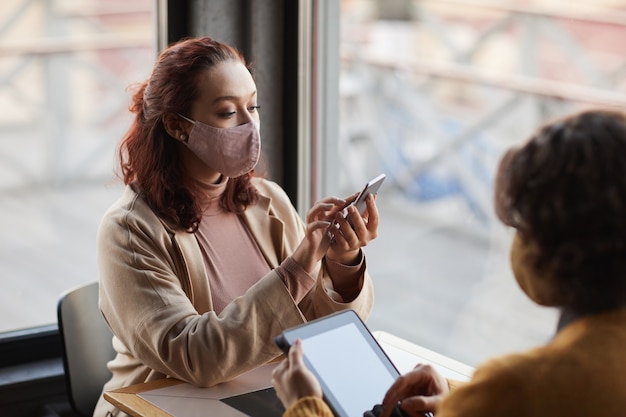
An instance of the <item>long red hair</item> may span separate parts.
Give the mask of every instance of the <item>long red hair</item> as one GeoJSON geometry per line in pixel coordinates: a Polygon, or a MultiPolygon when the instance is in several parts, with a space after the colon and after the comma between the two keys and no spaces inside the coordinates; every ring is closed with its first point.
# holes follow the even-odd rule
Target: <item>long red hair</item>
{"type": "MultiPolygon", "coordinates": [[[[122,178],[125,184],[136,184],[143,196],[156,214],[172,225],[192,231],[196,231],[203,213],[197,185],[187,173],[184,166],[180,161],[179,149],[175,140],[166,131],[163,124],[163,115],[170,113],[189,114],[191,104],[199,97],[198,76],[218,63],[235,59],[246,65],[243,56],[234,48],[207,37],[182,40],[161,51],[150,77],[146,82],[139,84],[129,109],[136,117],[119,145],[118,153],[122,178]]],[[[240,213],[257,200],[258,195],[250,180],[253,174],[249,173],[240,177],[230,178],[220,204],[225,210],[240,213]]]]}

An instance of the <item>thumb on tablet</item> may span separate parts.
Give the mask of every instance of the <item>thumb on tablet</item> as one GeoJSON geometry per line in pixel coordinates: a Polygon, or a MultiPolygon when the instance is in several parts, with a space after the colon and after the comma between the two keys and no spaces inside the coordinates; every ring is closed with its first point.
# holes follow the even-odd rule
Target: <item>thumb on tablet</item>
{"type": "Polygon", "coordinates": [[[285,407],[288,408],[301,398],[313,396],[321,399],[323,395],[319,382],[303,362],[303,349],[301,340],[296,339],[290,347],[287,360],[276,367],[272,376],[272,382],[276,391],[277,395],[285,407]],[[280,366],[284,363],[286,363],[285,367],[280,366]]]}
{"type": "Polygon", "coordinates": [[[302,359],[303,355],[303,351],[301,339],[295,339],[289,351],[289,361],[291,366],[299,366],[297,367],[304,366],[304,364],[302,359]]]}

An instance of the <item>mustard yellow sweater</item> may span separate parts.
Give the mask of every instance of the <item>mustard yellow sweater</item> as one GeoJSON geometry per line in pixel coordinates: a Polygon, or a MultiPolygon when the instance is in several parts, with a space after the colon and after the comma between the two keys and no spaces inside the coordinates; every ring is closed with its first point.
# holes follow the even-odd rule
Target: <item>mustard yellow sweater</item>
{"type": "MultiPolygon", "coordinates": [[[[626,309],[581,318],[566,326],[546,345],[523,353],[510,355],[488,361],[476,370],[471,380],[464,384],[451,384],[452,390],[442,402],[437,412],[437,417],[564,417],[601,415],[606,416],[626,416],[626,309]]],[[[322,400],[309,399],[294,404],[286,413],[285,417],[333,416],[322,400]]]]}
{"type": "Polygon", "coordinates": [[[316,397],[304,397],[299,400],[290,407],[283,415],[283,417],[332,417],[334,416],[332,412],[325,402],[321,399],[316,397]]]}

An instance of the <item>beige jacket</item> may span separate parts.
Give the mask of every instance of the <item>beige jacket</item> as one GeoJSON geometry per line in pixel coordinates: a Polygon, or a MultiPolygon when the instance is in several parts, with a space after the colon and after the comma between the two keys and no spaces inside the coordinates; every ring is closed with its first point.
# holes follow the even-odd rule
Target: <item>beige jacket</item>
{"type": "MultiPolygon", "coordinates": [[[[371,310],[373,302],[373,286],[364,264],[361,291],[356,299],[347,303],[333,289],[333,284],[321,261],[317,273],[317,284],[297,306],[278,274],[272,270],[242,296],[228,305],[219,316],[213,312],[210,289],[200,248],[193,234],[173,229],[157,217],[144,201],[131,187],[127,187],[123,195],[105,214],[98,233],[98,261],[100,277],[100,310],[114,333],[113,344],[118,356],[108,364],[113,376],[103,389],[109,390],[169,376],[200,386],[209,386],[222,382],[276,358],[281,353],[274,343],[274,337],[285,329],[333,312],[352,308],[365,320],[371,310]]],[[[304,224],[285,193],[276,183],[256,178],[254,183],[261,195],[259,202],[246,210],[243,217],[269,265],[274,268],[292,253],[304,236],[304,224]]],[[[100,397],[94,416],[125,415],[100,397]]]]}

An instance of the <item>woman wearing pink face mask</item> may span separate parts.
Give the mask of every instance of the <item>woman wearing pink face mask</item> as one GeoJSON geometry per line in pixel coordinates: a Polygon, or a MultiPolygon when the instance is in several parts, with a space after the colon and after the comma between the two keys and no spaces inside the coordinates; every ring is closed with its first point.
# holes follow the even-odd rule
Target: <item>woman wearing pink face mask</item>
{"type": "MultiPolygon", "coordinates": [[[[200,386],[212,386],[275,359],[280,353],[272,339],[284,329],[339,310],[352,308],[365,319],[372,308],[373,291],[362,248],[378,235],[378,213],[372,197],[363,216],[348,209],[354,230],[340,210],[348,201],[331,196],[314,204],[303,223],[284,191],[275,183],[255,176],[254,169],[260,156],[261,142],[256,86],[241,55],[235,49],[206,37],[181,41],[161,53],[149,80],[139,86],[130,109],[136,116],[119,149],[121,175],[126,186],[123,196],[105,213],[98,235],[98,255],[101,312],[114,333],[115,359],[108,365],[114,375],[103,389],[108,390],[169,376],[200,386]],[[338,228],[328,229],[332,221],[337,221],[338,228]]],[[[94,416],[125,415],[101,398],[94,416]]]]}

